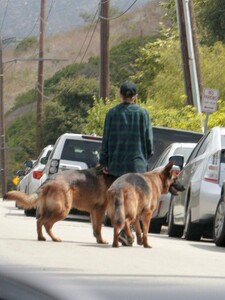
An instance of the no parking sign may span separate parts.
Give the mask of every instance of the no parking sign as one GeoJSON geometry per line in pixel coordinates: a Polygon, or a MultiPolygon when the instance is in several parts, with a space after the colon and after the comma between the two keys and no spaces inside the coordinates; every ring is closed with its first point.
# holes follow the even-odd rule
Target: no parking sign
{"type": "Polygon", "coordinates": [[[219,95],[219,91],[215,89],[205,88],[203,89],[202,100],[202,111],[209,113],[214,112],[217,110],[217,102],[219,95]]]}

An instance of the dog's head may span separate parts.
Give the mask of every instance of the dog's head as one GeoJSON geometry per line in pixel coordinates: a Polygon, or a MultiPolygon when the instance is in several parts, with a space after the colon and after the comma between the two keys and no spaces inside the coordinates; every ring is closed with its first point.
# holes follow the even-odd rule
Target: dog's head
{"type": "Polygon", "coordinates": [[[171,161],[161,170],[162,188],[162,194],[167,194],[169,192],[170,188],[175,182],[177,178],[177,176],[175,172],[173,170],[173,162],[171,161]]]}
{"type": "Polygon", "coordinates": [[[171,160],[164,168],[162,171],[162,175],[163,191],[162,193],[166,193],[170,192],[173,195],[177,195],[179,191],[184,191],[185,189],[185,187],[181,184],[177,182],[177,171],[176,173],[173,169],[173,164],[174,164],[171,160]]]}

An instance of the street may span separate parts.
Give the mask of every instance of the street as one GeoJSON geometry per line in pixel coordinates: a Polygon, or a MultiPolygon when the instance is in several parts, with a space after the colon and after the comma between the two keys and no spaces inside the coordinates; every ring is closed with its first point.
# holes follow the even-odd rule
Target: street
{"type": "MultiPolygon", "coordinates": [[[[51,287],[60,299],[82,299],[91,295],[91,299],[134,299],[138,297],[154,299],[172,299],[176,296],[180,299],[187,299],[187,295],[195,299],[212,299],[216,293],[216,299],[224,299],[225,287],[225,248],[216,247],[212,241],[191,242],[181,239],[173,239],[164,234],[157,235],[149,234],[149,240],[153,248],[149,250],[135,244],[131,247],[112,248],[113,228],[103,227],[103,237],[109,241],[109,245],[101,245],[97,244],[92,234],[91,223],[72,221],[60,221],[54,227],[54,232],[61,237],[62,243],[52,242],[46,234],[47,242],[37,242],[36,229],[36,219],[32,217],[26,217],[23,211],[15,207],[15,203],[4,201],[0,199],[0,269],[23,275],[24,279],[34,279],[41,282],[55,282],[51,287]],[[74,297],[80,290],[78,298],[74,297]]],[[[1,297],[1,284],[0,286],[0,299],[1,297]]],[[[51,284],[47,284],[48,289],[51,284]]]]}

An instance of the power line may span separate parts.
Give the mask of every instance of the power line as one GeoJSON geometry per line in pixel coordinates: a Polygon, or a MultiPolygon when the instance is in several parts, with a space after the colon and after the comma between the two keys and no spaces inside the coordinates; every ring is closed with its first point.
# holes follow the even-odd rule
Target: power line
{"type": "Polygon", "coordinates": [[[81,63],[82,63],[85,56],[89,48],[93,38],[95,32],[99,21],[99,18],[96,22],[95,26],[90,39],[85,51],[80,62],[81,63]]]}
{"type": "MultiPolygon", "coordinates": [[[[78,54],[73,62],[73,64],[77,63],[78,58],[84,45],[87,40],[88,34],[89,36],[90,30],[91,28],[95,21],[95,25],[95,26],[93,30],[92,34],[85,51],[83,56],[78,64],[80,64],[82,63],[87,52],[89,48],[95,32],[99,21],[99,16],[96,22],[95,19],[99,11],[99,5],[98,3],[98,7],[96,11],[92,20],[92,22],[87,33],[86,34],[85,38],[79,51],[78,54]]],[[[67,90],[67,88],[65,88],[62,90],[56,95],[52,98],[52,100],[55,99],[60,96],[63,92],[67,90]]],[[[68,89],[68,92],[71,91],[72,87],[68,89]]]]}
{"type": "MultiPolygon", "coordinates": [[[[138,0],[135,0],[126,10],[119,15],[115,17],[106,18],[102,16],[98,17],[101,19],[106,20],[114,20],[119,18],[128,12],[134,5],[138,0]]],[[[107,0],[106,2],[108,2],[107,0]]]]}
{"type": "MultiPolygon", "coordinates": [[[[82,49],[83,48],[85,43],[86,43],[87,38],[90,32],[91,28],[94,23],[96,17],[99,11],[99,6],[98,4],[98,8],[95,13],[90,26],[89,25],[89,29],[86,34],[85,38],[79,51],[76,58],[75,59],[73,63],[75,63],[76,62],[78,58],[81,53],[82,49]]],[[[99,19],[99,17],[96,22],[96,24],[98,23],[99,19]]],[[[94,31],[95,31],[97,26],[95,26],[94,31]]],[[[86,53],[88,49],[88,47],[85,52],[86,53]]],[[[90,44],[90,42],[88,45],[89,48],[90,44]]],[[[93,32],[92,35],[91,40],[93,36],[93,32]]],[[[83,61],[83,60],[84,59],[80,60],[83,61]]]]}

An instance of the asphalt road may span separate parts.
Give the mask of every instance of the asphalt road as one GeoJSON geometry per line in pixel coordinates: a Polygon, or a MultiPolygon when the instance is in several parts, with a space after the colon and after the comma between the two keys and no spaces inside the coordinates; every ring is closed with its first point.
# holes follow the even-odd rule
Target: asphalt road
{"type": "MultiPolygon", "coordinates": [[[[109,245],[100,245],[96,243],[92,233],[91,224],[77,221],[63,221],[56,223],[53,229],[62,239],[61,243],[52,242],[48,236],[46,242],[40,242],[36,240],[36,222],[35,218],[25,216],[22,210],[17,209],[14,202],[8,202],[0,200],[0,299],[3,298],[2,292],[12,292],[15,286],[14,282],[19,280],[25,294],[24,284],[28,283],[33,289],[38,287],[38,292],[46,291],[53,297],[48,299],[137,299],[178,299],[225,299],[225,248],[216,247],[212,241],[191,242],[181,239],[168,238],[166,234],[154,235],[150,233],[149,238],[153,249],[146,249],[135,244],[131,247],[112,248],[113,230],[107,227],[103,227],[103,237],[109,241],[109,245]],[[8,280],[1,279],[1,272],[3,277],[8,280]]],[[[13,298],[4,295],[6,299],[45,299],[43,295],[39,298],[27,297],[20,293],[16,284],[17,290],[13,292],[13,298]]]]}

